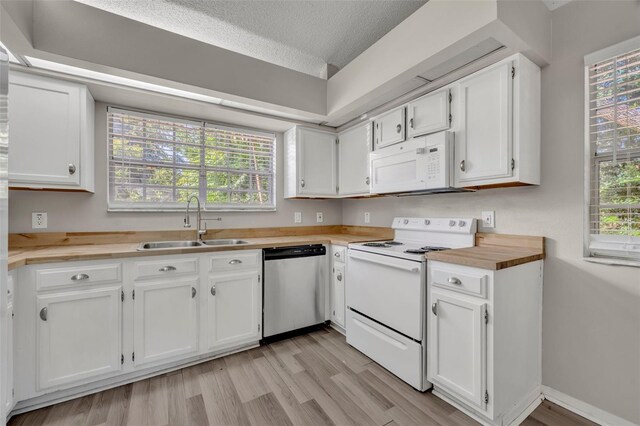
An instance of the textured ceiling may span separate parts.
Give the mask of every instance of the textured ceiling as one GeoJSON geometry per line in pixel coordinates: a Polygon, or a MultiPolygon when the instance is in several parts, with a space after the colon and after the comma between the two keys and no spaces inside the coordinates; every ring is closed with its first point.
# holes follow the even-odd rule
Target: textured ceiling
{"type": "Polygon", "coordinates": [[[82,3],[182,35],[262,60],[319,77],[326,77],[326,64],[333,64],[339,68],[343,67],[424,4],[426,0],[399,0],[319,1],[315,0],[275,1],[158,0],[75,0],[82,3]]]}

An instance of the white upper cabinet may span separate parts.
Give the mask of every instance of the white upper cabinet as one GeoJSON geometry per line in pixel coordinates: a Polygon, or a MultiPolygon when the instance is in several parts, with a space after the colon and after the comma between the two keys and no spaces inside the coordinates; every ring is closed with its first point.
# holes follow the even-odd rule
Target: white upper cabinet
{"type": "Polygon", "coordinates": [[[422,135],[436,132],[446,130],[450,127],[450,108],[451,98],[450,89],[445,89],[427,95],[410,102],[407,107],[408,113],[408,122],[407,133],[409,138],[422,135]]]}
{"type": "Polygon", "coordinates": [[[490,186],[540,184],[540,72],[538,67],[523,56],[518,54],[471,75],[458,82],[455,88],[459,99],[457,116],[454,112],[455,148],[455,178],[457,187],[477,187],[490,186]]]}
{"type": "Polygon", "coordinates": [[[339,194],[351,196],[356,195],[366,195],[370,193],[370,178],[369,155],[371,148],[372,133],[371,135],[372,123],[368,123],[352,128],[339,134],[338,154],[339,172],[339,194]]]}
{"type": "Polygon", "coordinates": [[[285,132],[285,198],[310,197],[336,197],[338,192],[337,173],[337,135],[334,133],[301,127],[295,127],[285,132]]]}
{"type": "Polygon", "coordinates": [[[66,385],[105,375],[118,373],[121,369],[122,344],[121,285],[106,288],[54,293],[37,296],[37,321],[37,354],[38,390],[66,385]]]}
{"type": "Polygon", "coordinates": [[[405,123],[405,106],[400,107],[384,113],[373,119],[374,135],[374,150],[405,141],[406,140],[405,123]]]}
{"type": "Polygon", "coordinates": [[[76,190],[94,192],[94,101],[85,85],[12,71],[9,80],[9,96],[10,100],[9,117],[10,124],[9,145],[10,154],[9,169],[9,187],[18,188],[76,190]]]}

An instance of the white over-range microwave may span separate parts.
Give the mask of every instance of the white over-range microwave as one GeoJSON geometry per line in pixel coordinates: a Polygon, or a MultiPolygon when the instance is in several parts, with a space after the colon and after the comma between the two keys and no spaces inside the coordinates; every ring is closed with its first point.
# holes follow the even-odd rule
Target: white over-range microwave
{"type": "Polygon", "coordinates": [[[415,138],[409,141],[380,149],[370,154],[370,164],[372,181],[371,192],[377,194],[387,194],[451,192],[456,192],[461,190],[453,187],[454,133],[449,131],[441,132],[415,138]]]}

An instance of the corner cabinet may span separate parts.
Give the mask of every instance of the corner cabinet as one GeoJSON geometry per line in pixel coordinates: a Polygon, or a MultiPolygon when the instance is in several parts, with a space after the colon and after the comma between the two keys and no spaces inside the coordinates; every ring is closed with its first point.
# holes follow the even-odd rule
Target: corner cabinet
{"type": "Polygon", "coordinates": [[[285,164],[285,183],[284,194],[285,198],[332,198],[338,196],[337,169],[337,135],[334,133],[297,126],[285,132],[285,148],[284,152],[285,164]]]}
{"type": "Polygon", "coordinates": [[[371,150],[372,132],[372,123],[367,123],[342,132],[338,134],[338,159],[339,167],[338,171],[339,181],[339,196],[356,196],[369,195],[370,191],[370,175],[369,154],[371,150]]]}
{"type": "Polygon", "coordinates": [[[487,187],[529,185],[540,185],[540,69],[521,54],[517,54],[462,79],[453,85],[453,97],[458,97],[457,110],[453,114],[455,137],[455,186],[476,188],[487,187]]]}
{"type": "Polygon", "coordinates": [[[484,424],[501,425],[510,424],[530,406],[541,399],[541,360],[542,260],[495,271],[429,260],[428,276],[428,350],[429,356],[428,380],[433,383],[434,394],[462,409],[484,424]]]}
{"type": "Polygon", "coordinates": [[[9,188],[94,191],[94,101],[86,86],[79,84],[11,70],[9,78],[9,120],[11,124],[9,139],[10,158],[9,163],[9,188]]]}

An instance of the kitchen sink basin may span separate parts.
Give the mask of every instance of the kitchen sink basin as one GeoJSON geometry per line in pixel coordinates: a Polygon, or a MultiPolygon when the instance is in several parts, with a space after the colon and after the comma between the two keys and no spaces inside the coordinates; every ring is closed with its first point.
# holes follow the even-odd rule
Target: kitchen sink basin
{"type": "Polygon", "coordinates": [[[167,241],[151,242],[147,242],[141,243],[138,247],[138,251],[155,250],[171,249],[182,248],[190,248],[199,247],[203,246],[202,242],[190,240],[192,241],[167,241]]]}
{"type": "Polygon", "coordinates": [[[248,244],[248,242],[243,240],[235,239],[215,239],[213,240],[204,240],[202,244],[210,246],[229,245],[235,245],[248,244]]]}

